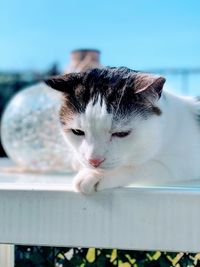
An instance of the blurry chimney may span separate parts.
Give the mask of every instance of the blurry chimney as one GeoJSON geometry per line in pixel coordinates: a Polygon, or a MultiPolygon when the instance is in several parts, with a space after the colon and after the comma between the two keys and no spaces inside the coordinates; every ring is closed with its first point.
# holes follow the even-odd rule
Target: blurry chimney
{"type": "Polygon", "coordinates": [[[65,71],[65,73],[74,72],[78,72],[85,71],[90,68],[96,68],[101,67],[100,60],[100,51],[95,49],[80,49],[76,50],[73,50],[71,53],[71,58],[70,62],[65,71]]]}

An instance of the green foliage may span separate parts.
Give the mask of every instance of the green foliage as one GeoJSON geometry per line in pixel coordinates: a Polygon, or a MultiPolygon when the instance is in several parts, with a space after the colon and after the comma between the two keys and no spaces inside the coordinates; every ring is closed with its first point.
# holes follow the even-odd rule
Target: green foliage
{"type": "Polygon", "coordinates": [[[195,254],[183,253],[172,253],[156,251],[155,252],[137,251],[110,249],[81,248],[62,248],[42,247],[38,247],[16,246],[16,258],[15,267],[105,267],[103,266],[110,267],[156,267],[191,267],[195,266],[200,267],[200,253],[195,254]]]}

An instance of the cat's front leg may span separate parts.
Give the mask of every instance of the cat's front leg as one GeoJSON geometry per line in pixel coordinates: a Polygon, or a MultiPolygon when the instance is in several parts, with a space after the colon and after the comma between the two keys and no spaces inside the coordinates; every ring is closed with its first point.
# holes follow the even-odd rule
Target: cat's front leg
{"type": "Polygon", "coordinates": [[[80,192],[87,195],[90,194],[94,193],[96,191],[98,183],[99,183],[102,178],[102,174],[100,171],[91,169],[81,169],[75,177],[73,182],[74,188],[76,192],[80,192]]]}
{"type": "Polygon", "coordinates": [[[127,167],[123,167],[116,170],[110,171],[112,172],[107,172],[98,183],[96,189],[96,191],[100,191],[106,189],[112,188],[116,188],[126,186],[134,182],[133,176],[134,170],[134,169],[127,167]]]}
{"type": "Polygon", "coordinates": [[[126,186],[133,184],[136,185],[166,185],[170,183],[170,184],[176,181],[178,177],[177,176],[174,171],[161,162],[159,161],[149,161],[142,165],[137,167],[124,167],[117,169],[112,172],[106,174],[99,182],[97,186],[97,191],[100,191],[109,188],[114,188],[126,186]]]}

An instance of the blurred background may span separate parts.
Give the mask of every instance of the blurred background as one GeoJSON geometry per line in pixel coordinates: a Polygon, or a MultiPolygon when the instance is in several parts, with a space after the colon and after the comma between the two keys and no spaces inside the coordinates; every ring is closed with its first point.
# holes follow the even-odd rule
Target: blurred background
{"type": "MultiPolygon", "coordinates": [[[[132,69],[159,73],[167,77],[166,89],[182,94],[195,96],[199,94],[200,82],[200,1],[196,0],[189,1],[185,0],[180,1],[140,0],[109,1],[103,0],[98,2],[90,0],[81,1],[75,0],[37,0],[33,1],[17,0],[0,0],[0,115],[14,93],[29,85],[36,83],[46,76],[65,72],[72,68],[74,58],[71,52],[77,49],[94,49],[99,51],[97,60],[103,65],[110,66],[126,66],[132,69]]],[[[2,148],[0,154],[4,155],[2,148]]]]}

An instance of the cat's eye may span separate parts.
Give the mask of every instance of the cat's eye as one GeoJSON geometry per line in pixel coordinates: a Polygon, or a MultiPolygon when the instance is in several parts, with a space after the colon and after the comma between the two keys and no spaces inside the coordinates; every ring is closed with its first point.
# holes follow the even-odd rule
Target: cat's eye
{"type": "Polygon", "coordinates": [[[72,133],[79,136],[84,136],[85,135],[84,131],[82,131],[78,129],[71,129],[72,133]]]}
{"type": "Polygon", "coordinates": [[[112,134],[112,137],[117,137],[122,138],[127,136],[132,132],[130,131],[125,131],[123,132],[116,132],[112,134]]]}

